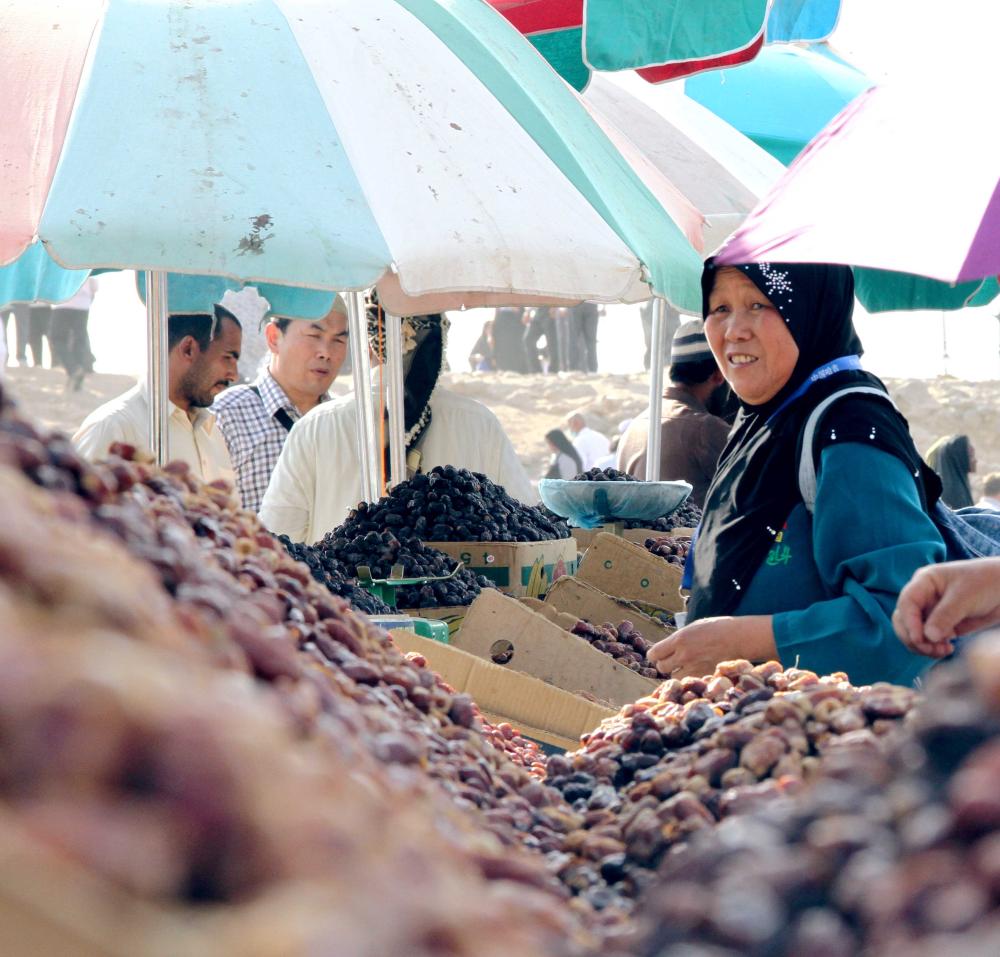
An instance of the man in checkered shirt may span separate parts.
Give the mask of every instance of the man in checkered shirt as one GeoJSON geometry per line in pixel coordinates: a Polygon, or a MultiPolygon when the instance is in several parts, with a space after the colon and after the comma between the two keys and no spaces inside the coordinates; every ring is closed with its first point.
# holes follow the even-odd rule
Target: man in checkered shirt
{"type": "Polygon", "coordinates": [[[257,512],[285,440],[294,422],[327,398],[327,394],[345,359],[348,341],[346,304],[338,295],[329,313],[318,321],[272,317],[264,329],[270,355],[269,362],[252,384],[236,386],[221,393],[212,406],[218,426],[226,440],[244,508],[257,512]]]}

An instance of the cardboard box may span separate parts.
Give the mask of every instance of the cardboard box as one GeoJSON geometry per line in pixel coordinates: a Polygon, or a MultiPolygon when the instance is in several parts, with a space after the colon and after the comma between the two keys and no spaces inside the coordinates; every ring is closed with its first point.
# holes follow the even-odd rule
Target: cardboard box
{"type": "Polygon", "coordinates": [[[486,542],[424,542],[430,547],[438,550],[463,563],[467,569],[491,579],[505,593],[515,596],[529,595],[536,597],[544,594],[553,580],[562,575],[572,575],[576,570],[578,561],[577,544],[573,538],[530,543],[486,542]]]}
{"type": "Polygon", "coordinates": [[[684,611],[684,603],[679,591],[683,575],[682,569],[648,552],[645,548],[613,535],[603,533],[598,535],[581,560],[576,577],[610,595],[644,603],[672,612],[684,611]]]}
{"type": "Polygon", "coordinates": [[[526,736],[542,743],[569,750],[578,748],[580,737],[596,728],[604,719],[613,715],[614,711],[579,696],[549,685],[534,677],[497,665],[451,645],[443,645],[406,632],[393,633],[393,638],[403,652],[418,652],[426,658],[430,667],[455,689],[470,695],[488,720],[494,723],[508,721],[526,736]]]}
{"type": "Polygon", "coordinates": [[[544,602],[549,614],[563,614],[601,625],[607,622],[617,624],[624,620],[630,620],[643,637],[654,643],[672,634],[676,629],[665,624],[644,611],[640,604],[611,596],[576,577],[569,577],[558,580],[550,590],[544,602]]]}
{"type": "Polygon", "coordinates": [[[451,641],[454,646],[492,662],[505,651],[511,656],[508,661],[500,662],[505,668],[527,674],[574,694],[583,692],[618,708],[647,694],[658,685],[657,681],[641,676],[516,600],[488,590],[482,593],[470,607],[462,627],[451,641]]]}
{"type": "Polygon", "coordinates": [[[578,548],[581,553],[585,552],[594,541],[598,534],[605,533],[615,535],[635,544],[643,545],[647,539],[664,537],[689,538],[693,536],[693,530],[689,528],[676,528],[670,533],[662,531],[641,528],[635,529],[623,529],[619,532],[614,525],[605,525],[595,529],[572,529],[573,537],[577,540],[578,548]]]}
{"type": "Polygon", "coordinates": [[[456,633],[461,626],[469,606],[454,606],[427,608],[400,609],[399,612],[415,618],[421,618],[444,621],[448,624],[450,637],[456,633]]]}

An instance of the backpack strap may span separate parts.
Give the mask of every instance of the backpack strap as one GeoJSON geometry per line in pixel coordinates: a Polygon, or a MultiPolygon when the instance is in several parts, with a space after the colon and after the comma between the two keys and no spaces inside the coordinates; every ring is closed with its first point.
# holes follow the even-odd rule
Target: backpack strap
{"type": "Polygon", "coordinates": [[[813,446],[815,435],[822,417],[830,406],[838,400],[850,394],[871,394],[886,400],[898,410],[893,400],[886,392],[871,386],[851,386],[838,391],[829,396],[814,408],[807,419],[801,434],[798,479],[799,490],[803,501],[810,515],[814,509],[817,486],[817,477],[816,464],[813,452],[813,446]]]}

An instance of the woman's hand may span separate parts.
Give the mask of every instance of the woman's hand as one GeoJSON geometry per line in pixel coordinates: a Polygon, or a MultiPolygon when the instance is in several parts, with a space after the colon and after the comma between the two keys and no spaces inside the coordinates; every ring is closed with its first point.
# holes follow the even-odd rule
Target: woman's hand
{"type": "Polygon", "coordinates": [[[931,565],[920,569],[901,592],[892,620],[895,631],[903,643],[913,652],[936,658],[945,657],[953,651],[952,640],[956,637],[974,632],[1000,622],[1000,557],[931,565]]]}
{"type": "Polygon", "coordinates": [[[771,616],[745,616],[741,617],[723,617],[703,619],[686,626],[652,646],[646,656],[664,676],[678,678],[691,676],[700,678],[712,674],[719,663],[726,660],[741,659],[760,662],[778,658],[773,635],[771,616]]]}

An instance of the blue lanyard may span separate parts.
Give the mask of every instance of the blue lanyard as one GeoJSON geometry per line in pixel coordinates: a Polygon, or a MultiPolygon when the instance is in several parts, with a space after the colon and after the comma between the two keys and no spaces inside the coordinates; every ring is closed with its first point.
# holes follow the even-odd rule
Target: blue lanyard
{"type": "Polygon", "coordinates": [[[860,370],[862,366],[859,355],[851,355],[838,358],[814,370],[811,374],[794,393],[787,397],[778,409],[768,418],[768,424],[774,421],[786,408],[809,390],[814,384],[842,371],[860,370]]]}

